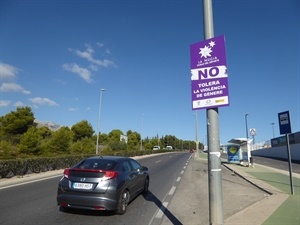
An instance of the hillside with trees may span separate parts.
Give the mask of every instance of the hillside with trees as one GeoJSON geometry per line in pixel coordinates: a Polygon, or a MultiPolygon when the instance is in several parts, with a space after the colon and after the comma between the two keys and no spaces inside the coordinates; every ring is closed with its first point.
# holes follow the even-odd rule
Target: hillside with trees
{"type": "MultiPolygon", "coordinates": [[[[30,107],[19,107],[14,111],[0,117],[0,158],[5,159],[39,157],[39,156],[48,157],[62,155],[91,154],[95,154],[96,147],[97,135],[88,121],[83,120],[75,124],[71,127],[64,126],[55,131],[50,130],[47,126],[40,127],[35,121],[34,115],[30,107]]],[[[135,131],[129,130],[125,133],[118,129],[115,129],[107,134],[103,133],[99,134],[99,151],[107,154],[122,151],[134,151],[141,150],[141,134],[135,131]],[[121,135],[127,135],[127,144],[124,140],[120,140],[121,135]]],[[[195,141],[181,140],[172,135],[166,135],[161,137],[156,136],[151,138],[147,137],[142,140],[143,150],[152,150],[153,146],[159,145],[162,149],[166,146],[172,146],[176,150],[184,150],[196,147],[195,141]]],[[[200,142],[200,149],[202,144],[200,142]]]]}

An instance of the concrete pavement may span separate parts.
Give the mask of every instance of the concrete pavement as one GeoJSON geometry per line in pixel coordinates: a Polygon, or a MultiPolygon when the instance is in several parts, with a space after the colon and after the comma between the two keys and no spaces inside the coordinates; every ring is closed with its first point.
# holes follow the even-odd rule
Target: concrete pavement
{"type": "MultiPolygon", "coordinates": [[[[289,191],[289,176],[288,172],[255,164],[253,168],[229,163],[222,161],[222,179],[223,201],[223,215],[224,225],[258,225],[262,224],[267,225],[281,224],[300,225],[300,174],[293,174],[294,186],[294,194],[292,197],[289,191]]],[[[209,224],[209,202],[208,198],[204,199],[200,194],[199,188],[208,188],[208,180],[205,186],[199,182],[204,180],[199,178],[202,169],[207,167],[206,153],[203,158],[198,158],[190,160],[173,198],[169,204],[168,209],[178,220],[177,224],[190,225],[196,225],[209,224]]],[[[162,223],[163,225],[176,224],[165,217],[162,223]]]]}

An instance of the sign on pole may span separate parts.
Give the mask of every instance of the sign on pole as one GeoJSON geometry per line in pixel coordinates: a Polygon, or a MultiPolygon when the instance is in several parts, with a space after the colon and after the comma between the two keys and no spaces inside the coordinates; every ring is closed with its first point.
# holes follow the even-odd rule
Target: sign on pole
{"type": "Polygon", "coordinates": [[[255,136],[256,134],[256,129],[254,128],[250,128],[250,134],[251,136],[255,136]]]}
{"type": "Polygon", "coordinates": [[[289,111],[285,111],[285,112],[278,113],[279,126],[280,130],[280,134],[285,134],[286,136],[286,141],[288,158],[289,166],[290,181],[291,193],[293,196],[294,192],[293,181],[292,168],[291,157],[289,139],[289,135],[291,132],[291,124],[290,120],[289,111]]]}
{"type": "Polygon", "coordinates": [[[128,139],[129,138],[125,135],[120,135],[120,141],[123,142],[124,141],[127,145],[128,139]]]}
{"type": "Polygon", "coordinates": [[[291,125],[290,120],[289,111],[285,111],[285,112],[278,113],[279,125],[280,130],[280,134],[287,134],[291,133],[291,125]]]}
{"type": "Polygon", "coordinates": [[[190,45],[191,69],[191,79],[192,101],[192,109],[194,110],[208,108],[212,108],[229,105],[229,99],[228,80],[226,59],[225,46],[225,39],[224,35],[216,37],[210,39],[190,45]]]}

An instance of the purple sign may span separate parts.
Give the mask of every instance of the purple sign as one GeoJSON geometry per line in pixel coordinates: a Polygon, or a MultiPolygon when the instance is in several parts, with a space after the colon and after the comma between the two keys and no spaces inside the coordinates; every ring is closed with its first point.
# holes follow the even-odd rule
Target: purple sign
{"type": "Polygon", "coordinates": [[[193,110],[205,108],[212,108],[221,106],[225,106],[229,105],[229,99],[228,80],[226,59],[225,46],[225,40],[224,36],[218,36],[207,40],[190,45],[191,67],[191,78],[192,100],[192,108],[193,110]]]}

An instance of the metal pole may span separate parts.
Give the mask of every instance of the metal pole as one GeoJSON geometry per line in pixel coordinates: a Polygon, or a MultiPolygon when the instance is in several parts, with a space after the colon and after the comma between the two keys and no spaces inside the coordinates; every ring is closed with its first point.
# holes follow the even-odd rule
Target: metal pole
{"type": "Polygon", "coordinates": [[[246,130],[246,138],[247,144],[246,142],[247,156],[247,162],[249,166],[250,158],[250,151],[248,145],[248,138],[249,140],[248,133],[248,129],[247,116],[250,114],[246,113],[248,114],[245,114],[245,118],[246,130]]]}
{"type": "Polygon", "coordinates": [[[289,137],[289,134],[286,134],[286,140],[287,150],[288,156],[289,168],[290,182],[291,194],[294,195],[293,177],[292,172],[291,154],[290,153],[289,137]]]}
{"type": "Polygon", "coordinates": [[[275,138],[274,127],[274,123],[271,123],[272,127],[273,134],[273,138],[275,138]]]}
{"type": "MultiPolygon", "coordinates": [[[[208,147],[208,162],[209,184],[209,215],[210,225],[219,225],[223,224],[223,203],[222,182],[221,159],[219,133],[219,121],[218,108],[206,109],[207,119],[208,147]]],[[[204,20],[204,27],[205,39],[208,39],[214,37],[213,18],[212,4],[212,0],[203,0],[204,20]]]]}
{"type": "Polygon", "coordinates": [[[144,114],[142,114],[142,123],[141,136],[141,144],[140,142],[141,145],[140,150],[143,150],[142,143],[142,139],[143,125],[143,118],[144,114]]]}
{"type": "Polygon", "coordinates": [[[196,131],[195,132],[196,138],[195,136],[196,140],[196,157],[200,158],[199,157],[199,149],[198,134],[198,114],[196,110],[195,112],[195,124],[196,122],[195,127],[196,131]]]}
{"type": "Polygon", "coordinates": [[[98,123],[97,134],[96,149],[96,155],[98,155],[99,151],[99,141],[100,125],[100,120],[101,110],[102,98],[102,94],[104,90],[105,92],[105,89],[101,89],[100,96],[99,106],[98,119],[98,123]]]}

